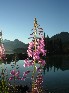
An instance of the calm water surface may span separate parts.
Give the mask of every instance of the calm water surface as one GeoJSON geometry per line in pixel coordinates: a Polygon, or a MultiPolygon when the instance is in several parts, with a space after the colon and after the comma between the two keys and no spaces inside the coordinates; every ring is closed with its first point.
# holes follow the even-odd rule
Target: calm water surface
{"type": "MultiPolygon", "coordinates": [[[[46,65],[43,69],[43,74],[42,72],[43,76],[43,89],[47,89],[46,90],[48,89],[50,91],[63,90],[68,91],[65,93],[69,93],[69,57],[63,57],[65,56],[61,57],[50,57],[46,58],[46,65]]],[[[29,67],[28,69],[28,67],[24,68],[23,66],[24,62],[24,60],[21,60],[17,61],[16,65],[14,65],[14,62],[8,62],[10,63],[4,62],[6,63],[0,63],[0,76],[2,72],[2,68],[3,69],[6,71],[4,72],[6,76],[6,72],[8,74],[7,78],[9,78],[11,76],[10,71],[14,69],[17,71],[19,70],[20,72],[19,76],[22,77],[23,76],[23,72],[25,72],[27,70],[31,70],[31,72],[33,69],[33,67],[29,67]]],[[[14,80],[16,81],[12,80],[9,82],[12,84],[16,83],[18,85],[29,85],[30,87],[31,83],[31,78],[32,72],[31,73],[28,74],[26,80],[25,81],[19,80],[14,80]]],[[[39,67],[39,66],[37,63],[36,65],[39,67]]]]}

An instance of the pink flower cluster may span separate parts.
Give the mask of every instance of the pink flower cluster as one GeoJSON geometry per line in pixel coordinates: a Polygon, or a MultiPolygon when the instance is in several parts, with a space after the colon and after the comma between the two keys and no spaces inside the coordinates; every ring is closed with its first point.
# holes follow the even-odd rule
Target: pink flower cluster
{"type": "Polygon", "coordinates": [[[35,83],[35,87],[38,87],[42,84],[43,80],[43,76],[42,75],[38,75],[36,80],[35,83]]]}
{"type": "MultiPolygon", "coordinates": [[[[45,47],[44,42],[44,40],[42,36],[41,40],[37,39],[36,43],[36,50],[33,50],[33,49],[35,45],[35,44],[32,40],[31,44],[30,42],[29,45],[27,52],[29,57],[33,57],[33,60],[38,60],[38,63],[42,64],[44,66],[45,65],[45,61],[40,59],[40,55],[39,57],[40,53],[44,55],[41,56],[45,56],[46,54],[46,50],[44,50],[44,45],[45,47]]],[[[28,57],[27,60],[26,58],[24,62],[26,63],[22,66],[27,67],[28,65],[28,67],[35,64],[33,62],[32,60],[30,63],[28,57]]]]}
{"type": "Polygon", "coordinates": [[[30,71],[28,69],[27,71],[23,73],[23,77],[21,77],[23,78],[19,77],[20,72],[18,70],[17,72],[14,70],[13,69],[10,73],[12,76],[8,79],[11,80],[15,78],[16,79],[17,78],[19,80],[25,80],[28,73],[29,75],[30,71]]]}
{"type": "Polygon", "coordinates": [[[19,73],[21,72],[17,71],[17,72],[14,70],[13,69],[10,73],[12,76],[8,79],[11,80],[14,78],[21,79],[21,77],[19,77],[19,73]]]}
{"type": "Polygon", "coordinates": [[[41,88],[43,80],[43,76],[40,74],[38,74],[38,76],[36,78],[33,89],[32,88],[32,93],[42,93],[42,86],[41,88]]]}
{"type": "MultiPolygon", "coordinates": [[[[28,56],[33,58],[32,62],[31,60],[30,62],[28,58],[24,60],[24,65],[22,66],[27,67],[35,65],[34,64],[34,60],[38,61],[38,65],[39,63],[40,65],[41,66],[37,68],[37,66],[35,66],[36,70],[37,71],[41,74],[37,74],[39,75],[37,76],[35,81],[32,87],[32,93],[42,93],[41,85],[43,81],[43,76],[41,75],[42,69],[41,65],[42,66],[44,66],[46,64],[45,60],[44,60],[40,58],[40,54],[41,52],[42,56],[45,56],[47,51],[45,50],[44,49],[45,44],[44,46],[44,41],[43,36],[40,41],[40,39],[36,39],[36,43],[34,43],[33,41],[30,43],[29,44],[28,51],[27,49],[28,56]],[[34,50],[35,44],[36,44],[36,50],[34,50]]],[[[27,75],[25,71],[24,74],[25,77],[27,75]]],[[[35,76],[32,76],[32,81],[34,77],[35,76]]],[[[26,72],[28,73],[31,71],[26,72]]]]}
{"type": "Polygon", "coordinates": [[[34,64],[33,60],[31,61],[30,62],[28,58],[24,60],[24,66],[23,64],[24,67],[28,67],[34,64]]]}
{"type": "MultiPolygon", "coordinates": [[[[36,69],[36,71],[38,71],[39,72],[38,76],[36,77],[36,80],[34,82],[32,87],[32,93],[41,93],[42,90],[41,89],[40,87],[43,81],[43,77],[41,73],[42,72],[42,66],[44,66],[46,64],[45,60],[41,59],[40,55],[42,55],[42,56],[46,56],[46,52],[48,51],[44,50],[44,46],[46,45],[44,44],[44,37],[43,36],[40,39],[36,38],[36,34],[37,34],[37,29],[36,32],[34,32],[32,34],[29,35],[33,35],[34,34],[34,37],[33,38],[34,40],[31,41],[31,42],[29,43],[29,46],[27,52],[29,57],[32,57],[33,60],[32,61],[29,61],[29,59],[28,58],[24,60],[24,65],[23,65],[24,67],[34,66],[35,67],[34,70],[36,69]],[[38,67],[35,64],[37,60],[38,64],[40,64],[40,67],[38,67]],[[35,33],[36,33],[36,34],[35,33]]],[[[30,71],[24,72],[24,74],[23,74],[25,77],[30,71]]],[[[36,75],[34,74],[35,73],[35,71],[33,71],[34,72],[31,79],[34,80],[34,75],[36,75]]],[[[35,28],[37,24],[36,22],[34,24],[35,28]]],[[[39,34],[44,31],[40,31],[40,33],[39,34]]],[[[43,30],[42,28],[41,30],[43,30]]]]}

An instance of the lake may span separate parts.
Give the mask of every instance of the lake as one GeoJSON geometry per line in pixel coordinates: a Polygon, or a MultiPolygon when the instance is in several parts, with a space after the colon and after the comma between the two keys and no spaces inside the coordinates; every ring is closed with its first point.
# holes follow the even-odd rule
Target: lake
{"type": "MultiPolygon", "coordinates": [[[[43,73],[42,71],[43,79],[43,84],[42,82],[43,89],[52,93],[69,93],[69,56],[53,56],[51,57],[47,57],[46,60],[46,64],[44,68],[43,66],[43,73]]],[[[8,77],[9,79],[11,75],[10,73],[13,69],[17,71],[19,70],[20,72],[19,76],[21,77],[23,76],[23,72],[27,71],[28,70],[32,71],[33,69],[33,67],[32,66],[28,68],[28,67],[23,68],[25,67],[23,67],[24,61],[25,60],[18,60],[16,63],[16,65],[14,64],[15,62],[7,62],[1,63],[0,61],[0,80],[2,79],[1,77],[2,69],[4,69],[4,75],[6,76],[5,78],[6,82],[7,80],[6,85],[8,81],[8,77]]],[[[31,89],[31,82],[32,84],[31,80],[32,72],[28,74],[25,80],[15,80],[14,82],[14,79],[9,81],[11,83],[9,84],[15,85],[13,84],[20,85],[24,85],[22,86],[26,85],[30,86],[31,89]]],[[[37,65],[38,68],[39,66],[39,64],[35,64],[37,65]]]]}

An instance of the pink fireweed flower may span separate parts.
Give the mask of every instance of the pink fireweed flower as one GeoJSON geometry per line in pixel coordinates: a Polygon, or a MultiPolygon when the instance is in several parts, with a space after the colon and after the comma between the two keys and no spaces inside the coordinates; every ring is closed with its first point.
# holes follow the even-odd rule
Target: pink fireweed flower
{"type": "Polygon", "coordinates": [[[20,72],[18,70],[15,74],[16,77],[18,77],[20,72]]]}
{"type": "Polygon", "coordinates": [[[17,77],[17,75],[18,77],[20,72],[18,70],[17,72],[14,70],[12,70],[10,74],[12,74],[12,75],[17,77]]]}
{"type": "Polygon", "coordinates": [[[25,67],[29,67],[30,65],[25,63],[23,66],[25,67]]]}
{"type": "Polygon", "coordinates": [[[34,61],[33,60],[29,63],[31,67],[32,66],[34,65],[34,61]]]}
{"type": "Polygon", "coordinates": [[[45,66],[46,63],[44,59],[42,62],[43,67],[44,66],[45,66]]]}
{"type": "Polygon", "coordinates": [[[34,93],[34,91],[35,91],[37,88],[38,92],[35,92],[36,93],[42,93],[40,92],[42,81],[43,83],[43,76],[42,75],[38,75],[37,78],[34,83],[34,88],[32,92],[34,93]]]}
{"type": "Polygon", "coordinates": [[[39,60],[40,59],[39,54],[42,53],[44,57],[44,55],[46,55],[45,51],[46,52],[44,49],[44,45],[45,47],[43,37],[40,41],[38,38],[35,44],[36,44],[36,51],[32,51],[32,49],[30,48],[34,47],[34,42],[28,43],[30,44],[28,50],[27,49],[28,55],[29,57],[33,57],[34,60],[39,60]]]}
{"type": "Polygon", "coordinates": [[[41,51],[39,50],[44,49],[44,46],[40,45],[41,46],[37,46],[38,51],[41,51]]]}
{"type": "Polygon", "coordinates": [[[32,50],[33,47],[34,49],[34,42],[33,41],[29,43],[28,51],[30,48],[32,50]]]}
{"type": "Polygon", "coordinates": [[[23,73],[24,78],[29,72],[30,74],[30,71],[28,70],[27,71],[23,73]]]}
{"type": "Polygon", "coordinates": [[[17,71],[17,72],[14,70],[13,70],[9,73],[14,76],[9,77],[11,78],[8,79],[11,80],[15,77],[18,77],[16,78],[20,79],[19,74],[21,72],[17,71]]]}
{"type": "Polygon", "coordinates": [[[41,53],[43,53],[43,56],[47,54],[45,52],[47,51],[42,49],[41,49],[41,53]]]}
{"type": "Polygon", "coordinates": [[[32,66],[34,63],[33,59],[30,63],[29,59],[25,59],[24,61],[24,65],[22,66],[27,67],[32,66]]]}
{"type": "Polygon", "coordinates": [[[12,70],[10,73],[10,74],[15,75],[15,70],[12,70]]]}
{"type": "Polygon", "coordinates": [[[24,60],[24,63],[26,64],[23,65],[24,67],[29,66],[29,59],[28,58],[24,60]]]}
{"type": "Polygon", "coordinates": [[[32,57],[33,53],[30,48],[29,50],[28,48],[27,52],[29,57],[32,57]]]}
{"type": "Polygon", "coordinates": [[[44,38],[41,38],[40,42],[39,40],[39,44],[43,44],[41,45],[45,46],[44,42],[44,38]]]}
{"type": "Polygon", "coordinates": [[[45,60],[40,59],[38,62],[40,65],[41,63],[43,67],[46,63],[45,60]]]}
{"type": "Polygon", "coordinates": [[[29,44],[29,47],[33,47],[34,46],[34,42],[32,40],[29,44]]]}
{"type": "Polygon", "coordinates": [[[39,60],[40,59],[39,55],[40,53],[41,52],[37,50],[33,52],[33,59],[36,60],[34,59],[39,60]]]}
{"type": "MultiPolygon", "coordinates": [[[[24,65],[23,65],[24,67],[28,67],[32,65],[34,65],[34,71],[32,71],[35,74],[35,71],[38,71],[39,73],[38,76],[36,77],[37,79],[35,80],[34,75],[32,75],[32,80],[34,80],[34,84],[32,86],[32,93],[40,93],[40,89],[39,88],[41,86],[41,83],[42,83],[43,79],[42,79],[43,78],[42,75],[41,75],[42,73],[41,72],[42,72],[42,66],[44,66],[46,63],[45,60],[43,60],[40,58],[40,56],[45,56],[46,55],[46,53],[48,51],[44,50],[44,46],[46,45],[44,44],[44,37],[42,36],[43,34],[42,34],[43,31],[42,31],[44,29],[40,28],[41,31],[38,31],[39,34],[41,38],[39,39],[37,38],[36,34],[37,34],[37,30],[39,30],[39,27],[37,27],[37,21],[36,21],[36,17],[34,21],[34,27],[35,27],[35,29],[34,32],[31,35],[34,35],[33,38],[32,42],[29,43],[29,46],[27,52],[29,57],[32,57],[34,59],[30,62],[29,59],[27,59],[24,61],[25,62],[24,65]],[[36,62],[38,62],[38,64],[40,64],[40,67],[37,68],[37,66],[35,65],[36,62]],[[37,28],[38,28],[38,29],[37,28]],[[41,35],[42,34],[42,35],[41,35]],[[36,70],[35,70],[36,69],[36,70]],[[34,86],[33,86],[34,85],[34,86]],[[37,91],[38,90],[38,91],[37,91]]],[[[28,73],[30,73],[30,71],[27,71],[23,73],[23,76],[24,76],[23,79],[24,80],[24,77],[26,77],[28,73]]]]}
{"type": "Polygon", "coordinates": [[[20,79],[25,81],[26,77],[23,77],[20,79]]]}
{"type": "Polygon", "coordinates": [[[40,85],[43,81],[43,76],[42,75],[38,75],[35,83],[36,83],[37,86],[41,86],[40,85]]]}
{"type": "Polygon", "coordinates": [[[17,77],[18,80],[21,80],[21,77],[17,77]]]}
{"type": "Polygon", "coordinates": [[[34,61],[35,60],[39,60],[40,59],[39,54],[38,56],[37,54],[33,56],[34,61]]]}
{"type": "Polygon", "coordinates": [[[37,48],[35,52],[36,52],[39,56],[40,52],[37,48]]]}
{"type": "Polygon", "coordinates": [[[28,57],[27,59],[24,60],[25,63],[28,63],[29,61],[28,57]]]}
{"type": "Polygon", "coordinates": [[[8,79],[11,80],[15,77],[12,76],[8,79]]]}

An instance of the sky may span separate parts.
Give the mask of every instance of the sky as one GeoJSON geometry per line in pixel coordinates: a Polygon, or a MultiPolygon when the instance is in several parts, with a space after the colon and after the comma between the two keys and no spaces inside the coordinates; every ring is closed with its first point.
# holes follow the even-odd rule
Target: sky
{"type": "Polygon", "coordinates": [[[0,0],[0,31],[2,30],[3,35],[3,39],[5,39],[13,41],[13,40],[18,39],[23,42],[27,44],[27,43],[31,42],[32,39],[27,39],[29,38],[31,33],[32,33],[31,29],[33,28],[34,24],[34,18],[37,18],[37,21],[41,28],[43,28],[43,32],[44,31],[46,36],[49,35],[47,36],[51,37],[56,34],[63,32],[69,32],[69,0],[0,0]]]}

